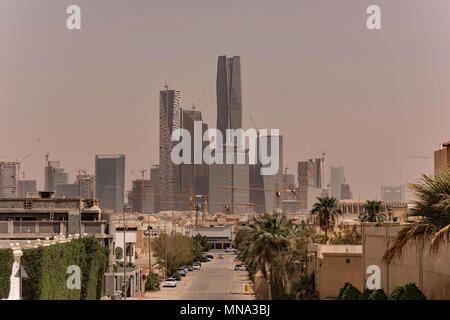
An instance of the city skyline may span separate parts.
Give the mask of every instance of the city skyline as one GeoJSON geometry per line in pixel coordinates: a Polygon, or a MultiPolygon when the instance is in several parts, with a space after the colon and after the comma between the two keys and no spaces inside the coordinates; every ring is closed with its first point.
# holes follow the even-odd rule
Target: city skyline
{"type": "MultiPolygon", "coordinates": [[[[199,13],[211,21],[225,19],[230,8],[205,5],[198,14],[182,3],[173,14],[183,18],[168,28],[167,35],[182,34],[178,43],[168,43],[166,38],[147,32],[162,22],[150,12],[150,18],[139,15],[139,11],[146,11],[149,7],[144,2],[130,8],[112,0],[110,13],[101,12],[103,3],[79,2],[86,11],[86,30],[74,35],[59,27],[58,10],[66,6],[43,1],[37,5],[6,1],[0,4],[0,23],[5,34],[0,64],[5,73],[0,79],[0,96],[5,106],[1,124],[2,137],[14,131],[14,140],[2,141],[0,155],[6,155],[1,161],[13,161],[31,152],[32,156],[22,164],[21,170],[26,173],[26,179],[37,180],[39,190],[43,189],[44,155],[36,140],[40,139],[51,154],[50,160],[60,160],[73,181],[74,171],[84,167],[93,174],[96,154],[122,153],[127,155],[126,190],[131,190],[132,170],[158,164],[158,95],[165,81],[179,75],[171,89],[181,89],[182,107],[187,108],[206,90],[206,95],[199,105],[206,123],[216,124],[216,101],[215,88],[217,55],[241,55],[243,99],[243,128],[255,127],[248,115],[254,118],[258,127],[279,128],[284,138],[284,159],[293,174],[298,161],[320,157],[313,144],[326,151],[325,172],[328,183],[330,166],[344,166],[355,198],[379,198],[380,185],[396,185],[414,181],[424,172],[432,172],[432,159],[414,159],[409,156],[431,156],[441,142],[448,139],[445,120],[449,116],[448,106],[450,97],[445,88],[450,84],[448,59],[441,55],[450,49],[450,45],[440,40],[448,37],[449,23],[442,6],[449,6],[446,2],[402,6],[382,0],[384,28],[377,34],[369,33],[362,25],[364,4],[340,8],[337,4],[327,3],[292,2],[281,8],[264,1],[260,2],[261,12],[252,16],[254,27],[246,28],[252,3],[236,3],[235,24],[227,27],[213,25],[210,31],[193,24],[180,31],[181,22],[186,18],[193,22],[199,13]],[[39,7],[43,12],[45,19],[33,15],[25,25],[23,17],[39,7]],[[421,14],[434,16],[434,25],[410,17],[421,14]],[[185,53],[168,54],[167,50],[185,46],[185,53]],[[426,52],[414,44],[424,41],[428,44],[426,52]],[[263,25],[272,16],[278,23],[263,25]],[[292,22],[295,30],[283,33],[292,22]],[[298,30],[298,43],[291,40],[298,30]],[[151,41],[142,42],[147,34],[151,35],[151,41]],[[114,24],[119,17],[124,24],[114,24]],[[121,48],[113,45],[123,40],[121,48]],[[291,17],[295,12],[297,19],[281,18],[291,17]],[[165,44],[163,52],[156,48],[165,44]],[[196,39],[208,39],[204,44],[196,39]],[[265,41],[271,35],[272,43],[265,41]],[[343,19],[333,19],[331,14],[343,19]]],[[[170,9],[164,4],[157,4],[163,13],[170,9]]]]}

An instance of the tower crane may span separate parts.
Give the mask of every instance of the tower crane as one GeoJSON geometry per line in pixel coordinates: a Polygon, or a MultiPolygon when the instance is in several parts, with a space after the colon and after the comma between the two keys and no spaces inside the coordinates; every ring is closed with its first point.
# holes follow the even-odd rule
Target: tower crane
{"type": "Polygon", "coordinates": [[[50,155],[50,151],[45,149],[40,139],[37,139],[37,141],[41,148],[45,156],[45,166],[48,166],[48,163],[50,155]]]}
{"type": "Polygon", "coordinates": [[[22,163],[31,156],[31,153],[29,153],[19,161],[17,158],[15,164],[17,164],[18,171],[17,174],[17,188],[16,194],[17,198],[19,194],[19,190],[20,172],[20,168],[22,163]]]}

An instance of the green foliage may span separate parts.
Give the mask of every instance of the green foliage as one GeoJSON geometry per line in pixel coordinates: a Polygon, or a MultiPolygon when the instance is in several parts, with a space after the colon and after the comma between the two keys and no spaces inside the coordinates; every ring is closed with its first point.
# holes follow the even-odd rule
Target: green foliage
{"type": "Polygon", "coordinates": [[[295,297],[295,293],[283,293],[281,294],[279,299],[282,300],[295,300],[296,296],[295,297]]]}
{"type": "Polygon", "coordinates": [[[361,294],[359,297],[359,300],[369,300],[369,296],[375,291],[371,289],[367,289],[367,287],[361,294]]]}
{"type": "Polygon", "coordinates": [[[386,214],[384,213],[385,207],[383,206],[381,201],[376,200],[370,201],[372,200],[368,200],[365,205],[365,211],[360,214],[359,218],[361,222],[376,222],[378,227],[379,226],[383,223],[382,222],[386,220],[386,214]]]}
{"type": "Polygon", "coordinates": [[[339,208],[337,199],[333,197],[329,197],[326,195],[322,197],[317,197],[317,202],[313,206],[311,210],[311,215],[317,215],[319,221],[319,225],[321,229],[325,232],[326,238],[328,238],[328,232],[334,225],[336,221],[336,217],[343,214],[339,208]]]}
{"type": "Polygon", "coordinates": [[[152,248],[154,256],[156,257],[159,265],[163,266],[167,266],[167,275],[173,274],[179,266],[191,263],[195,257],[194,253],[195,249],[192,239],[186,236],[179,234],[172,235],[164,234],[160,234],[158,238],[152,240],[152,248]]]}
{"type": "Polygon", "coordinates": [[[301,276],[300,280],[296,282],[293,283],[293,291],[298,293],[299,295],[299,299],[302,300],[310,300],[317,299],[317,296],[315,290],[315,276],[312,272],[311,276],[305,275],[301,276]]]}
{"type": "Polygon", "coordinates": [[[150,277],[149,277],[145,283],[145,291],[153,291],[159,289],[160,284],[162,280],[161,276],[159,274],[155,273],[151,273],[150,277]]]}
{"type": "Polygon", "coordinates": [[[405,288],[401,286],[398,286],[394,288],[394,289],[391,293],[388,298],[388,300],[401,300],[405,293],[405,288]]]}
{"type": "Polygon", "coordinates": [[[403,296],[402,296],[400,300],[426,300],[426,297],[420,289],[413,283],[405,285],[405,292],[403,296]]]}
{"type": "Polygon", "coordinates": [[[352,285],[348,282],[345,282],[344,286],[341,288],[338,294],[338,295],[337,299],[340,300],[341,300],[343,294],[346,288],[350,285],[352,285]]]}
{"type": "Polygon", "coordinates": [[[383,289],[378,289],[374,291],[370,294],[368,300],[387,300],[387,297],[383,289]]]}
{"type": "Polygon", "coordinates": [[[193,248],[192,253],[193,251],[193,257],[192,262],[198,261],[201,260],[203,251],[204,252],[209,251],[209,249],[208,238],[199,234],[198,234],[191,238],[193,244],[193,248]]]}
{"type": "Polygon", "coordinates": [[[10,280],[14,259],[13,250],[9,249],[0,249],[0,299],[7,299],[9,295],[10,289],[10,280]]]}
{"type": "Polygon", "coordinates": [[[103,278],[107,263],[109,254],[108,249],[103,247],[97,239],[90,237],[76,239],[66,243],[60,243],[48,246],[40,246],[36,248],[24,249],[21,263],[29,277],[23,279],[23,293],[24,299],[43,300],[91,300],[100,299],[102,291],[103,278]],[[81,274],[81,289],[69,289],[67,285],[67,268],[72,265],[80,266],[81,274]]]}
{"type": "Polygon", "coordinates": [[[341,295],[339,299],[340,300],[359,300],[359,296],[361,295],[361,292],[355,287],[349,283],[347,284],[346,282],[346,286],[341,295]]]}
{"type": "Polygon", "coordinates": [[[123,259],[123,249],[121,247],[117,247],[115,250],[115,256],[116,260],[120,260],[123,259]]]}

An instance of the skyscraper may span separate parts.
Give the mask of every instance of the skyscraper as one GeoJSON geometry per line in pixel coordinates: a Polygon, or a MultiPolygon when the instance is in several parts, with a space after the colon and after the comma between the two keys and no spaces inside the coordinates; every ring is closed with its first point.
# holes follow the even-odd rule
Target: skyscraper
{"type": "Polygon", "coordinates": [[[37,181],[35,180],[22,180],[18,181],[17,191],[18,195],[18,198],[24,198],[28,196],[30,194],[36,193],[37,189],[37,181]]]}
{"type": "Polygon", "coordinates": [[[342,167],[331,167],[330,170],[330,174],[331,178],[330,181],[330,193],[331,197],[333,197],[339,200],[342,199],[341,196],[341,185],[344,184],[345,179],[344,178],[344,167],[340,166],[342,167]]]}
{"type": "Polygon", "coordinates": [[[124,202],[125,180],[125,155],[96,155],[95,168],[95,179],[96,183],[95,187],[96,193],[96,198],[99,199],[101,208],[110,209],[117,213],[123,212],[124,202]]]}
{"type": "Polygon", "coordinates": [[[16,170],[17,166],[15,162],[0,162],[0,198],[16,198],[16,170]]]}
{"type": "Polygon", "coordinates": [[[341,195],[341,200],[349,200],[353,198],[352,192],[351,192],[349,184],[345,183],[341,184],[341,189],[340,193],[341,195]]]}
{"type": "Polygon", "coordinates": [[[163,194],[160,198],[160,207],[161,211],[166,211],[172,209],[176,210],[180,207],[181,181],[181,174],[180,165],[176,165],[172,162],[171,155],[172,148],[178,143],[170,141],[172,134],[176,129],[180,129],[182,125],[182,117],[181,98],[179,90],[164,90],[160,92],[160,140],[159,161],[160,161],[159,174],[160,181],[159,185],[160,193],[163,194]]]}
{"type": "Polygon", "coordinates": [[[308,161],[304,161],[298,162],[298,180],[299,186],[309,186],[318,188],[322,188],[322,160],[317,158],[318,159],[309,159],[308,161]]]}
{"type": "Polygon", "coordinates": [[[132,188],[131,192],[128,197],[128,201],[131,208],[132,212],[147,213],[154,213],[154,187],[151,180],[146,180],[139,179],[132,181],[132,188]]]}
{"type": "Polygon", "coordinates": [[[222,133],[225,138],[226,129],[237,129],[242,127],[242,103],[241,80],[240,57],[236,56],[226,57],[228,56],[218,56],[217,80],[216,84],[217,96],[217,129],[222,132],[222,133]]]}
{"type": "Polygon", "coordinates": [[[45,191],[51,191],[56,192],[56,188],[58,184],[68,184],[68,173],[64,172],[64,168],[61,168],[61,164],[60,161],[48,161],[48,164],[46,168],[45,166],[45,191]]]}

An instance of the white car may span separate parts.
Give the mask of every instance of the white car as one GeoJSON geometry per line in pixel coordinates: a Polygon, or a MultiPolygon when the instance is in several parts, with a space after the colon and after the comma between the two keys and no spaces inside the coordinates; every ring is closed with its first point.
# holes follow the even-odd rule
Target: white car
{"type": "Polygon", "coordinates": [[[223,253],[219,253],[218,255],[218,259],[224,259],[224,257],[223,253]]]}
{"type": "Polygon", "coordinates": [[[196,270],[200,270],[201,268],[202,267],[198,264],[194,263],[193,265],[193,269],[196,270]]]}
{"type": "Polygon", "coordinates": [[[176,287],[176,280],[173,278],[168,278],[164,280],[163,286],[166,287],[176,287]]]}

